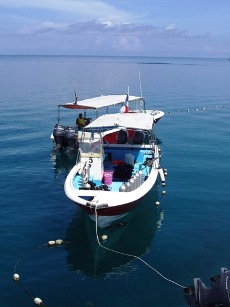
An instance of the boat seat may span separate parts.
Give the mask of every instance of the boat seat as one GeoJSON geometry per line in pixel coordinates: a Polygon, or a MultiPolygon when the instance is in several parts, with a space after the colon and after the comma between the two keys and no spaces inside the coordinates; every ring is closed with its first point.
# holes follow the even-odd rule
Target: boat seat
{"type": "Polygon", "coordinates": [[[117,137],[117,144],[126,144],[128,140],[128,131],[123,129],[122,129],[118,132],[117,137]]]}
{"type": "Polygon", "coordinates": [[[143,144],[144,142],[144,138],[145,136],[144,131],[140,130],[136,130],[133,137],[133,144],[143,144]]]}

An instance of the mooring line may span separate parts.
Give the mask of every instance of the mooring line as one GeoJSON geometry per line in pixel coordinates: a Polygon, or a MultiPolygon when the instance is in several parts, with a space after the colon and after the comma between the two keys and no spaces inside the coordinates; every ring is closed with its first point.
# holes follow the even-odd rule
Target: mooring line
{"type": "MultiPolygon", "coordinates": [[[[38,305],[42,307],[45,307],[45,305],[40,298],[36,297],[35,297],[25,288],[23,286],[20,281],[20,277],[18,273],[17,272],[17,268],[18,264],[21,259],[26,253],[24,253],[18,258],[15,264],[14,269],[13,279],[24,291],[34,302],[37,306],[38,305]]],[[[56,240],[50,241],[46,244],[41,245],[43,246],[37,247],[37,248],[32,250],[32,252],[36,250],[40,249],[44,247],[51,247],[64,244],[65,243],[70,243],[59,239],[56,240]]]]}
{"type": "Polygon", "coordinates": [[[167,112],[169,114],[177,113],[188,112],[186,113],[195,112],[201,111],[203,112],[215,109],[217,110],[221,110],[229,107],[226,105],[218,105],[220,106],[210,107],[206,108],[206,107],[199,108],[197,107],[193,107],[185,109],[184,108],[180,109],[181,108],[175,108],[171,110],[167,111],[168,110],[164,111],[167,112]]]}
{"type": "Polygon", "coordinates": [[[95,226],[96,235],[99,246],[100,246],[105,249],[114,253],[120,254],[125,256],[132,257],[141,261],[142,262],[156,273],[160,276],[167,281],[172,283],[182,288],[186,288],[185,287],[174,281],[166,277],[157,270],[150,265],[148,263],[138,256],[126,253],[111,249],[102,245],[100,242],[98,235],[98,231],[97,230],[98,227],[97,218],[98,220],[97,211],[95,207],[95,216],[96,214],[95,224],[96,228],[95,226]]]}
{"type": "MultiPolygon", "coordinates": [[[[16,273],[16,269],[18,264],[21,259],[26,253],[23,253],[17,260],[14,267],[14,273],[16,273]]],[[[41,246],[36,248],[36,249],[31,250],[30,252],[32,252],[36,250],[44,247],[49,246],[49,242],[48,244],[45,244],[41,246]]]]}

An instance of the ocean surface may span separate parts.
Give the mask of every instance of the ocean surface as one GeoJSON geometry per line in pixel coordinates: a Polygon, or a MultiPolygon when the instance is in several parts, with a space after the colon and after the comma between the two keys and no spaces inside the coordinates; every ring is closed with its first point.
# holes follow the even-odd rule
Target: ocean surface
{"type": "MultiPolygon", "coordinates": [[[[16,56],[0,56],[0,103],[1,107],[0,136],[0,184],[1,188],[0,199],[0,256],[0,307],[34,306],[33,298],[39,297],[47,307],[93,306],[98,307],[151,307],[188,307],[182,288],[193,284],[193,279],[199,276],[208,287],[210,277],[220,273],[221,267],[230,268],[230,62],[226,59],[115,57],[16,56]],[[73,101],[75,88],[80,99],[109,94],[126,94],[129,86],[130,95],[144,95],[147,109],[159,109],[166,113],[155,127],[162,152],[162,166],[168,170],[165,189],[167,194],[162,197],[162,187],[156,187],[151,196],[146,197],[140,207],[129,215],[125,224],[100,233],[109,237],[103,244],[112,249],[140,257],[143,261],[137,258],[117,254],[99,247],[95,236],[95,224],[65,196],[63,186],[66,176],[75,162],[75,157],[62,154],[54,154],[50,135],[57,120],[57,105],[73,101]],[[47,247],[47,241],[61,239],[66,242],[59,246],[47,247]],[[13,282],[14,272],[20,275],[20,283],[13,282]],[[160,201],[160,207],[155,206],[156,199],[160,201]]],[[[73,126],[77,115],[74,111],[64,110],[61,114],[61,123],[73,126]]]]}

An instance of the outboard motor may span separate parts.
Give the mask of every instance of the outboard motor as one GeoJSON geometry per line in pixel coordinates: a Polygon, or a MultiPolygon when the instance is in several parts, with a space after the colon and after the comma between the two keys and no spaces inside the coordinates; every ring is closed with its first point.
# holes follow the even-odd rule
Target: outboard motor
{"type": "Polygon", "coordinates": [[[63,147],[65,147],[65,140],[64,138],[65,134],[65,130],[66,126],[58,124],[57,124],[54,126],[53,133],[54,138],[56,145],[55,149],[58,153],[62,148],[63,147]]]}
{"type": "Polygon", "coordinates": [[[184,289],[185,296],[186,300],[191,307],[198,307],[217,306],[230,307],[230,271],[227,271],[227,268],[221,268],[221,275],[216,275],[210,278],[212,283],[212,287],[206,287],[204,283],[202,282],[200,278],[194,278],[194,286],[190,286],[184,289]]]}
{"type": "Polygon", "coordinates": [[[66,146],[67,148],[68,146],[67,153],[70,153],[77,149],[78,149],[78,131],[77,126],[73,127],[67,126],[65,129],[64,137],[66,146]]]}

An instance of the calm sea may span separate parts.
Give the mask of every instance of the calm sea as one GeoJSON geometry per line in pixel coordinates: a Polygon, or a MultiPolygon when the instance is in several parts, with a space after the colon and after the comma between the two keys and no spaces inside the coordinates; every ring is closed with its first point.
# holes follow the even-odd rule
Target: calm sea
{"type": "MultiPolygon", "coordinates": [[[[0,307],[33,306],[33,297],[40,297],[46,306],[53,307],[91,306],[100,307],[132,306],[177,307],[187,306],[182,288],[193,284],[193,279],[199,276],[208,287],[210,276],[220,273],[221,266],[230,268],[230,88],[230,62],[225,59],[107,57],[25,56],[0,56],[1,120],[0,154],[1,166],[0,184],[1,188],[0,202],[1,280],[0,307]],[[163,168],[167,168],[166,196],[161,197],[162,188],[156,189],[151,197],[147,197],[139,208],[129,216],[124,226],[107,230],[108,240],[103,243],[107,247],[141,257],[149,266],[135,258],[117,254],[99,248],[95,235],[95,224],[65,196],[63,188],[64,181],[75,160],[75,156],[53,155],[50,135],[57,120],[57,104],[74,101],[74,88],[77,89],[79,99],[108,94],[126,94],[128,86],[131,95],[140,95],[141,90],[148,108],[164,110],[165,115],[157,125],[157,135],[161,144],[163,168]],[[64,245],[48,248],[47,241],[61,239],[67,241],[64,245]],[[16,284],[12,277],[15,271],[20,275],[20,284],[16,284]],[[158,198],[162,204],[156,209],[155,203],[158,198]],[[154,269],[160,272],[165,278],[156,273],[154,269]],[[141,88],[139,80],[139,71],[141,75],[141,88]]],[[[74,125],[77,114],[67,110],[61,115],[63,124],[74,125]]]]}

